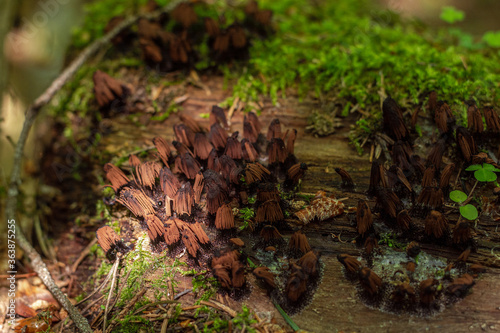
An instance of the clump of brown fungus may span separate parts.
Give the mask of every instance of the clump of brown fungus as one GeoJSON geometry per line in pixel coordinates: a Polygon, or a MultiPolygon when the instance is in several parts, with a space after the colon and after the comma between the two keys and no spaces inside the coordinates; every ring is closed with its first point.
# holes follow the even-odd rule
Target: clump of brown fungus
{"type": "MultiPolygon", "coordinates": [[[[185,248],[190,258],[195,258],[194,265],[208,257],[206,251],[211,242],[199,220],[204,221],[209,228],[213,225],[219,235],[214,241],[218,243],[227,242],[229,246],[240,249],[237,253],[230,251],[217,252],[209,264],[212,273],[219,281],[223,289],[233,295],[248,292],[246,280],[246,255],[239,253],[243,242],[235,238],[225,238],[235,232],[235,216],[232,208],[240,202],[245,205],[249,205],[248,193],[257,196],[253,207],[257,224],[255,246],[250,250],[269,254],[268,259],[289,250],[278,229],[282,225],[284,218],[281,194],[285,187],[278,187],[277,179],[285,179],[275,173],[284,170],[285,161],[294,161],[287,178],[296,184],[307,168],[304,163],[299,163],[293,154],[297,131],[288,129],[283,136],[280,122],[276,120],[270,125],[272,136],[267,145],[275,145],[277,160],[273,162],[279,167],[269,170],[262,162],[256,146],[249,140],[239,142],[239,131],[230,135],[226,134],[227,122],[223,109],[213,108],[211,115],[211,130],[207,132],[191,118],[181,115],[182,124],[173,126],[176,141],[172,141],[173,152],[165,139],[158,137],[153,140],[158,152],[157,156],[160,161],[141,162],[137,157],[131,157],[130,161],[136,172],[131,181],[119,168],[108,165],[106,170],[113,187],[117,192],[117,200],[131,210],[145,229],[150,239],[153,251],[168,249],[172,253],[179,253],[177,249],[185,248]],[[222,230],[228,230],[223,238],[222,230]]],[[[296,248],[302,257],[290,267],[300,267],[289,271],[281,269],[277,271],[256,270],[255,274],[277,293],[279,302],[293,312],[307,304],[319,283],[322,268],[317,253],[312,252],[305,235],[298,232],[296,242],[291,241],[291,248],[296,248]],[[278,289],[273,276],[283,275],[278,289]]],[[[264,137],[256,131],[262,127],[254,114],[247,114],[248,138],[257,142],[264,137]]],[[[325,203],[336,202],[333,198],[326,198],[325,203]]]]}
{"type": "Polygon", "coordinates": [[[289,249],[293,251],[298,251],[304,254],[308,253],[311,249],[311,248],[308,241],[306,236],[303,232],[299,231],[296,231],[290,238],[288,245],[289,249]]]}
{"type": "Polygon", "coordinates": [[[275,277],[275,275],[270,271],[268,267],[261,266],[254,269],[253,272],[257,279],[261,280],[265,285],[268,288],[272,290],[276,288],[275,277]]]}
{"type": "Polygon", "coordinates": [[[341,177],[341,188],[345,190],[352,190],[354,187],[354,183],[351,176],[350,175],[345,169],[341,168],[335,168],[336,173],[340,175],[341,177]]]}
{"type": "Polygon", "coordinates": [[[346,271],[346,273],[351,274],[351,276],[358,273],[362,266],[360,262],[355,258],[354,257],[347,254],[340,254],[336,256],[338,260],[343,265],[346,271]]]}
{"type": "Polygon", "coordinates": [[[108,260],[113,261],[115,260],[117,255],[123,255],[131,249],[126,246],[116,233],[111,227],[107,226],[103,226],[96,231],[96,235],[98,242],[102,249],[105,253],[108,260]]]}
{"type": "MultiPolygon", "coordinates": [[[[238,132],[229,135],[224,112],[214,107],[211,113],[211,128],[208,133],[188,119],[183,126],[175,126],[176,140],[172,143],[178,154],[171,152],[165,140],[155,139],[159,157],[165,166],[134,160],[129,164],[135,167],[138,176],[130,181],[120,169],[107,165],[106,174],[117,194],[117,200],[130,209],[138,219],[145,219],[154,213],[164,224],[163,238],[169,247],[184,246],[192,257],[198,257],[209,240],[198,222],[192,223],[201,216],[219,226],[226,225],[229,202],[232,207],[238,203],[254,208],[257,240],[253,249],[276,258],[286,245],[278,229],[285,216],[283,202],[277,183],[285,178],[279,172],[286,172],[286,179],[296,183],[306,169],[299,163],[286,164],[295,159],[293,146],[298,135],[295,130],[282,132],[280,120],[274,119],[267,132],[267,144],[260,132],[260,124],[255,114],[247,113],[242,130],[244,139],[240,141],[238,132]],[[267,146],[269,165],[262,164],[266,157],[261,148],[267,146]],[[189,221],[182,220],[190,208],[192,216],[189,221]],[[249,197],[256,195],[256,203],[250,206],[249,197]],[[166,203],[159,209],[160,198],[166,203]],[[203,142],[197,149],[196,141],[203,142]],[[167,219],[172,215],[182,218],[167,219]],[[218,217],[219,210],[226,212],[218,217]],[[189,146],[193,146],[195,153],[190,150],[189,146]]],[[[443,136],[436,142],[426,161],[414,153],[410,137],[399,106],[392,100],[384,102],[384,126],[389,138],[393,165],[386,169],[381,159],[373,161],[368,194],[377,196],[377,204],[374,209],[375,222],[366,202],[358,207],[356,220],[359,233],[363,235],[370,232],[364,243],[369,263],[380,256],[372,250],[378,246],[375,224],[384,219],[388,227],[409,237],[415,232],[423,242],[442,240],[447,233],[447,223],[437,216],[443,214],[444,193],[449,191],[457,162],[444,164],[454,129],[457,145],[467,162],[490,163],[487,156],[479,155],[474,135],[464,128],[457,127],[447,104],[429,101],[443,136]]],[[[392,305],[403,304],[402,308],[413,311],[442,303],[440,291],[450,289],[446,294],[455,296],[455,286],[470,286],[469,279],[459,280],[454,285],[447,280],[430,277],[421,281],[414,278],[418,273],[420,264],[413,261],[415,256],[410,245],[400,276],[411,276],[410,283],[403,279],[391,280],[375,271],[370,264],[366,267],[354,258],[339,255],[339,259],[360,283],[365,298],[390,299],[392,305]],[[413,308],[410,303],[420,304],[413,308]]],[[[305,255],[296,262],[291,261],[288,272],[267,268],[256,270],[255,275],[271,273],[282,278],[273,280],[276,287],[271,295],[287,310],[293,313],[312,295],[311,285],[319,281],[321,267],[317,254],[304,247],[305,255]]],[[[303,223],[329,218],[344,213],[344,204],[321,191],[307,208],[295,213],[303,223]]],[[[245,288],[245,264],[239,255],[225,263],[212,260],[212,272],[226,289],[245,288]]],[[[472,228],[468,222],[461,222],[455,227],[451,241],[460,247],[471,246],[472,228]]],[[[161,244],[161,239],[151,233],[151,237],[161,244]]],[[[302,248],[297,235],[297,242],[294,246],[302,248]]]]}
{"type": "Polygon", "coordinates": [[[94,90],[95,96],[98,104],[101,109],[108,108],[118,108],[124,106],[126,103],[125,99],[128,94],[130,94],[130,90],[122,83],[103,72],[98,70],[93,74],[94,90]]]}
{"type": "Polygon", "coordinates": [[[358,233],[362,236],[371,228],[373,221],[373,217],[370,209],[367,202],[362,200],[361,199],[358,203],[356,214],[357,227],[358,233]]]}
{"type": "MultiPolygon", "coordinates": [[[[360,243],[364,245],[362,260],[366,260],[366,264],[346,255],[339,255],[338,259],[346,269],[346,276],[361,283],[364,302],[387,311],[429,315],[465,296],[468,289],[473,285],[474,265],[468,265],[469,255],[476,247],[473,223],[460,219],[456,220],[453,206],[445,206],[450,192],[457,189],[470,190],[472,177],[464,170],[471,164],[490,164],[497,168],[497,162],[486,152],[498,149],[498,144],[490,133],[498,133],[500,118],[493,108],[486,106],[481,109],[472,101],[467,102],[468,128],[458,126],[451,108],[446,102],[438,100],[436,91],[429,95],[428,109],[441,135],[437,138],[432,137],[426,160],[419,157],[413,150],[411,134],[407,129],[402,109],[390,97],[384,101],[383,110],[384,131],[386,136],[382,135],[390,154],[385,155],[387,162],[382,158],[373,160],[370,176],[370,183],[367,194],[376,197],[376,204],[370,216],[367,202],[360,200],[356,212],[356,222],[360,243]],[[420,245],[435,242],[439,246],[450,245],[463,251],[455,262],[446,264],[438,263],[445,275],[431,274],[426,262],[428,255],[421,251],[420,245]],[[380,222],[392,230],[391,234],[401,243],[406,243],[406,255],[400,259],[383,259],[387,250],[373,251],[378,245],[380,222]],[[379,260],[390,260],[390,265],[381,270],[379,260]],[[386,269],[395,264],[394,276],[386,269]],[[480,109],[484,111],[486,128],[484,128],[480,109]],[[456,224],[451,231],[450,224],[456,224]]],[[[412,129],[417,125],[419,112],[415,110],[411,119],[412,129]]],[[[483,207],[485,217],[492,211],[490,202],[483,207]]],[[[308,210],[297,212],[301,220],[308,210]]],[[[480,267],[476,271],[483,272],[484,268],[480,267]]],[[[396,245],[391,239],[389,244],[396,245]]]]}

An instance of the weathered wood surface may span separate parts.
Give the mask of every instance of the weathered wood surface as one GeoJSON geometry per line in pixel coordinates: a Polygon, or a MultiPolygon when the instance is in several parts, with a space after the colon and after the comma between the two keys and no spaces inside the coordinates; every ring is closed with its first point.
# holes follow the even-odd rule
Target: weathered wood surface
{"type": "MultiPolygon", "coordinates": [[[[488,272],[479,278],[471,294],[457,304],[434,317],[424,318],[406,315],[396,315],[384,313],[367,307],[358,300],[355,287],[343,277],[341,266],[335,256],[340,253],[359,254],[359,250],[353,242],[356,233],[348,214],[330,221],[310,224],[304,227],[313,248],[321,251],[325,269],[322,281],[312,303],[293,319],[303,329],[315,332],[418,332],[423,331],[438,332],[474,332],[500,329],[500,260],[493,255],[491,250],[500,240],[499,233],[495,231],[496,225],[490,221],[482,220],[478,225],[479,229],[489,234],[489,240],[479,242],[478,252],[470,255],[469,262],[481,263],[489,267],[488,272]],[[342,232],[342,243],[332,237],[342,232]]],[[[316,106],[313,102],[299,103],[297,99],[291,97],[285,100],[279,100],[279,106],[274,106],[268,101],[264,101],[264,107],[260,118],[267,132],[267,125],[272,119],[279,117],[284,128],[296,128],[298,132],[295,152],[300,161],[308,163],[309,169],[303,183],[302,192],[313,193],[320,189],[348,198],[347,205],[355,206],[359,198],[363,198],[368,185],[370,165],[367,156],[359,156],[348,143],[347,129],[326,138],[317,138],[304,131],[310,111],[316,106]],[[349,171],[357,185],[357,193],[343,193],[339,190],[340,178],[334,171],[334,167],[342,167],[349,171]]],[[[179,121],[178,115],[174,115],[161,124],[153,123],[147,124],[147,130],[137,129],[137,126],[124,119],[118,119],[114,126],[118,131],[105,138],[103,142],[106,146],[115,145],[117,153],[130,152],[132,148],[127,146],[149,146],[153,137],[161,135],[167,138],[173,137],[172,125],[179,121]]],[[[199,114],[208,112],[213,104],[219,103],[229,96],[229,92],[222,89],[222,79],[203,80],[210,88],[211,94],[207,95],[206,91],[188,86],[185,91],[189,97],[183,104],[181,113],[188,114],[208,126],[208,119],[199,118],[199,114]]],[[[456,260],[461,250],[424,243],[420,246],[429,253],[456,260]]],[[[242,130],[243,113],[237,111],[231,119],[231,131],[242,130]]],[[[255,296],[245,302],[251,306],[255,296]]]]}

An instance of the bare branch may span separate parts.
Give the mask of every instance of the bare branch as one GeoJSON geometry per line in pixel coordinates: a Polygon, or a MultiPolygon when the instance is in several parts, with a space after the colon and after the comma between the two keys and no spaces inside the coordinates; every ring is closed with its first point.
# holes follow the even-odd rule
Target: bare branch
{"type": "MultiPolygon", "coordinates": [[[[48,104],[55,95],[70,79],[83,64],[87,61],[103,46],[109,44],[111,40],[123,30],[133,24],[141,18],[154,18],[158,17],[163,13],[171,10],[182,1],[174,1],[163,8],[150,14],[139,15],[128,18],[107,34],[90,45],[73,61],[31,106],[27,109],[25,119],[21,133],[14,152],[13,167],[10,179],[5,208],[6,220],[13,219],[16,215],[16,209],[19,192],[21,164],[22,160],[24,147],[30,130],[41,108],[48,104]]],[[[30,260],[33,268],[48,289],[59,303],[66,309],[74,323],[81,332],[90,333],[93,331],[88,322],[70,302],[66,296],[55,283],[47,267],[43,261],[40,255],[33,247],[23,234],[21,229],[17,227],[16,232],[17,239],[19,246],[23,249],[30,260]]]]}

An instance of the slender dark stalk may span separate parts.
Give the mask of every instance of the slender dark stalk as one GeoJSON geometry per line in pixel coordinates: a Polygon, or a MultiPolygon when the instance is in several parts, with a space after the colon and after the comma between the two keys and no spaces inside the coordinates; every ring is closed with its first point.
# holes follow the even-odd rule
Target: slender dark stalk
{"type": "Polygon", "coordinates": [[[472,195],[474,190],[475,190],[476,187],[478,183],[478,181],[477,179],[473,187],[469,193],[468,198],[471,198],[472,195]]]}

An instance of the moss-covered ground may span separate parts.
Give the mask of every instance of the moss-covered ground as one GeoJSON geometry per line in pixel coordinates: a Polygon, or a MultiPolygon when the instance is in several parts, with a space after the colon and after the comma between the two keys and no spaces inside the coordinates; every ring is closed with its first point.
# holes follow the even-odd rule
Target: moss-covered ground
{"type": "MultiPolygon", "coordinates": [[[[380,128],[381,101],[390,94],[405,110],[413,111],[425,103],[428,93],[434,90],[451,105],[458,117],[464,121],[464,101],[474,99],[482,104],[495,104],[498,100],[500,70],[497,65],[500,58],[500,51],[495,42],[495,33],[491,32],[480,38],[474,38],[466,32],[453,27],[438,30],[427,27],[417,20],[403,19],[396,13],[374,7],[372,3],[364,0],[346,1],[323,1],[287,0],[283,1],[258,1],[261,8],[272,9],[275,33],[265,38],[253,40],[248,63],[219,64],[216,71],[225,77],[226,85],[232,96],[223,104],[231,106],[235,98],[245,101],[257,101],[264,96],[269,96],[275,104],[278,98],[293,95],[317,100],[322,106],[319,111],[311,112],[310,130],[320,135],[326,135],[335,131],[335,121],[354,112],[357,120],[351,134],[351,140],[360,150],[361,143],[380,128]]],[[[85,8],[88,14],[85,24],[75,32],[74,45],[75,51],[100,36],[106,23],[114,15],[136,12],[146,0],[125,1],[105,0],[88,3],[85,8]]],[[[215,1],[213,5],[196,7],[200,15],[216,17],[223,14],[229,23],[243,19],[242,12],[234,9],[245,4],[237,2],[228,7],[225,1],[215,1]]],[[[206,58],[206,48],[198,47],[197,51],[201,56],[195,68],[201,73],[209,69],[213,73],[214,63],[206,58]]],[[[120,57],[111,66],[111,72],[125,66],[139,65],[131,54],[131,59],[120,57]]],[[[452,13],[444,16],[450,22],[459,18],[448,18],[452,13]]],[[[99,64],[100,68],[108,69],[105,64],[99,64]]],[[[249,102],[247,109],[254,108],[249,102]]],[[[162,5],[167,1],[158,1],[162,5]]]]}

